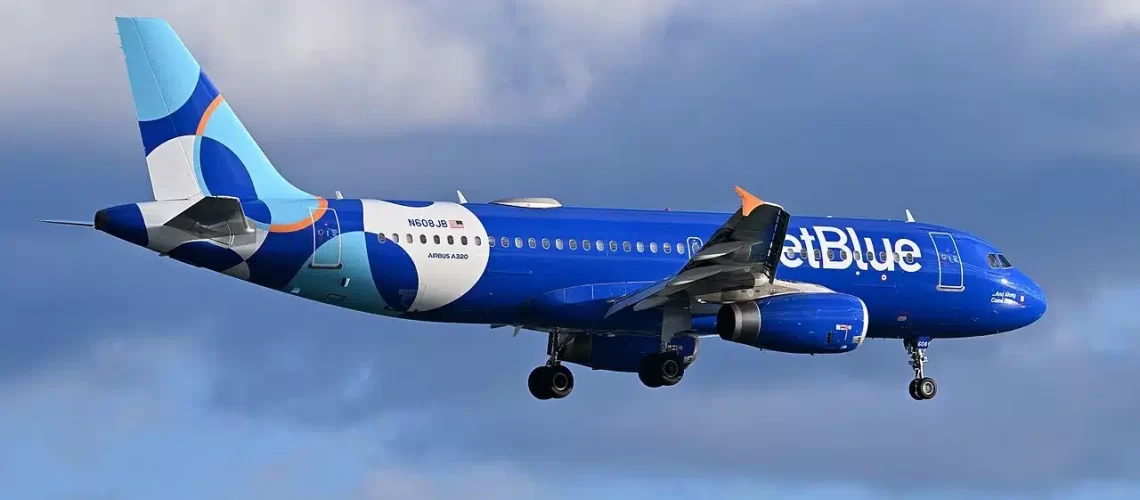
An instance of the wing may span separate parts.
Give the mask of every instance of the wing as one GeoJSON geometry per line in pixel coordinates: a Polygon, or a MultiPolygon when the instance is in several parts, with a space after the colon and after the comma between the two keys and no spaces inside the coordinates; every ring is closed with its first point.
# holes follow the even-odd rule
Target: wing
{"type": "Polygon", "coordinates": [[[782,207],[761,200],[738,186],[736,191],[741,198],[741,207],[712,236],[701,250],[690,258],[683,268],[676,274],[616,301],[607,312],[606,317],[628,308],[638,311],[649,309],[682,300],[687,302],[692,297],[713,302],[732,302],[754,298],[757,289],[773,288],[790,216],[782,207]]]}

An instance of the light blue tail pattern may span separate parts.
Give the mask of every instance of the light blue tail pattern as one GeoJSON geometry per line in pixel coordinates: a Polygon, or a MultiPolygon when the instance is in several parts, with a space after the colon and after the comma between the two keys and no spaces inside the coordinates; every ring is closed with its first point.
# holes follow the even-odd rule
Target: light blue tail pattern
{"type": "Polygon", "coordinates": [[[184,199],[205,196],[232,196],[243,200],[314,199],[311,195],[295,187],[280,175],[169,24],[160,18],[116,18],[154,193],[156,200],[184,199]]]}

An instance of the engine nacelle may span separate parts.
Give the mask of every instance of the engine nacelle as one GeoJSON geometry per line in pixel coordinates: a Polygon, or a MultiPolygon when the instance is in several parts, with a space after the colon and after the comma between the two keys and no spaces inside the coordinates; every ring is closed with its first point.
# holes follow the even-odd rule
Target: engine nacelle
{"type": "MultiPolygon", "coordinates": [[[[559,357],[564,361],[589,367],[594,369],[621,372],[637,372],[645,356],[659,352],[660,339],[656,336],[615,336],[589,335],[573,335],[559,357]]],[[[671,339],[668,349],[677,351],[681,355],[683,362],[686,366],[695,361],[699,347],[699,338],[687,336],[676,336],[671,339]]]]}
{"type": "Polygon", "coordinates": [[[722,306],[717,315],[716,324],[719,335],[726,340],[764,349],[790,353],[811,354],[840,353],[852,351],[862,342],[868,328],[868,311],[861,299],[850,295],[837,293],[793,293],[763,298],[755,301],[733,303],[722,306]]]}

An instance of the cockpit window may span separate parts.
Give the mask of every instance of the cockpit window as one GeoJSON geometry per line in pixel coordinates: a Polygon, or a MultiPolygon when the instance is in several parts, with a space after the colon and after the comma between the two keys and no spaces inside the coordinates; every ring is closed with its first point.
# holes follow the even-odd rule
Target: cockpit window
{"type": "Polygon", "coordinates": [[[1013,267],[1011,263],[1009,261],[1004,255],[1000,254],[997,255],[997,256],[1001,263],[1003,268],[1009,268],[1013,267]]]}
{"type": "Polygon", "coordinates": [[[995,254],[988,254],[987,257],[988,263],[991,268],[1001,268],[1000,262],[995,254]]]}

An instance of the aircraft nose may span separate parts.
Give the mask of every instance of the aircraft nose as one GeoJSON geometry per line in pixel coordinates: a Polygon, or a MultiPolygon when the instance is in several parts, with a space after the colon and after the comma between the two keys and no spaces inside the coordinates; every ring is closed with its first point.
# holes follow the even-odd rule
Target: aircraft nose
{"type": "Polygon", "coordinates": [[[147,230],[140,208],[137,204],[127,204],[99,210],[94,216],[94,227],[98,230],[140,246],[147,246],[149,241],[147,230]]]}
{"type": "Polygon", "coordinates": [[[1021,302],[1023,308],[1021,313],[1023,326],[1027,326],[1037,321],[1045,314],[1047,307],[1047,300],[1045,292],[1038,284],[1028,277],[1024,275],[1019,275],[1017,282],[1019,291],[1024,298],[1021,302]]]}

